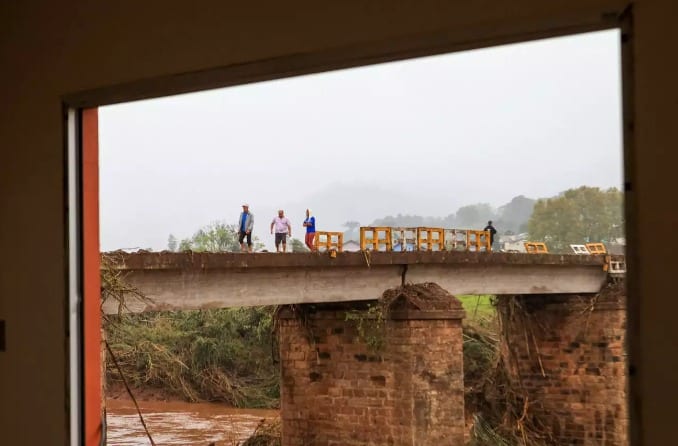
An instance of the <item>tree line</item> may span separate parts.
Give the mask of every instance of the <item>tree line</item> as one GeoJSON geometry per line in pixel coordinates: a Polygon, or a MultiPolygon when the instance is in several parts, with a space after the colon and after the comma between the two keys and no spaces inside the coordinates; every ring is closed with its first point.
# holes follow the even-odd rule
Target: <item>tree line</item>
{"type": "MultiPolygon", "coordinates": [[[[200,252],[240,252],[240,244],[238,241],[238,229],[236,224],[229,224],[224,221],[215,221],[199,229],[191,237],[178,240],[172,233],[168,237],[168,241],[167,250],[177,252],[187,251],[200,252]]],[[[304,243],[294,237],[289,241],[292,252],[307,252],[308,250],[304,243]]],[[[253,247],[254,251],[261,251],[265,246],[257,236],[253,236],[253,247]]]]}
{"type": "Polygon", "coordinates": [[[496,209],[487,203],[480,203],[462,206],[455,212],[443,217],[426,217],[415,215],[407,215],[387,216],[373,221],[369,226],[392,226],[413,227],[420,226],[454,228],[460,228],[467,229],[484,227],[490,219],[497,227],[501,227],[503,232],[518,233],[527,231],[527,224],[535,204],[536,200],[521,195],[515,197],[508,203],[496,209]]]}
{"type": "MultiPolygon", "coordinates": [[[[529,240],[537,242],[546,242],[552,252],[567,252],[570,244],[581,244],[591,242],[614,242],[618,239],[624,237],[623,194],[618,188],[601,189],[596,187],[582,186],[566,190],[553,197],[534,199],[519,195],[504,205],[496,208],[487,203],[480,203],[462,206],[455,212],[443,217],[428,217],[416,215],[404,215],[388,216],[374,220],[368,226],[415,227],[437,227],[467,229],[481,229],[491,220],[501,236],[526,233],[529,240]]],[[[357,229],[361,226],[359,222],[350,221],[344,224],[347,229],[344,239],[358,239],[357,229]]]]}

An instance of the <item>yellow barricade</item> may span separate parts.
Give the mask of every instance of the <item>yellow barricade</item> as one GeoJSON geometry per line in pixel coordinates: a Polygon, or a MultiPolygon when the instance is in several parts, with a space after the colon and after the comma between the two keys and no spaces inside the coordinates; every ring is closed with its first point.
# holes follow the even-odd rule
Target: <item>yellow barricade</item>
{"type": "Polygon", "coordinates": [[[315,247],[318,252],[324,247],[324,251],[330,251],[332,248],[339,252],[343,251],[343,232],[317,231],[315,237],[315,247]]]}
{"type": "Polygon", "coordinates": [[[585,245],[590,254],[606,254],[607,252],[604,244],[602,243],[588,243],[585,245]]]}
{"type": "Polygon", "coordinates": [[[419,227],[417,230],[417,242],[416,249],[423,251],[440,251],[445,249],[445,230],[442,228],[419,227]]]}
{"type": "Polygon", "coordinates": [[[527,253],[533,254],[537,254],[548,253],[548,249],[545,243],[541,242],[524,242],[524,245],[527,253]]]}
{"type": "Polygon", "coordinates": [[[479,251],[483,250],[488,252],[491,251],[491,237],[489,231],[473,230],[467,230],[466,249],[468,251],[479,251]]]}
{"type": "Polygon", "coordinates": [[[388,251],[392,251],[392,243],[391,232],[392,228],[388,227],[360,227],[360,244],[361,250],[388,251]]]}

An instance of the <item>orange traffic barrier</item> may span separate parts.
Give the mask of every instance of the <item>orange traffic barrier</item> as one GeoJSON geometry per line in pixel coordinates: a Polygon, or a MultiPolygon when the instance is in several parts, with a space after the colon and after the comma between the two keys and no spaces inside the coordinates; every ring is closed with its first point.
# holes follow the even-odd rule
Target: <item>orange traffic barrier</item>
{"type": "Polygon", "coordinates": [[[537,254],[548,253],[548,249],[545,243],[541,242],[525,242],[524,245],[527,253],[533,254],[537,254]]]}
{"type": "Polygon", "coordinates": [[[419,227],[417,230],[417,242],[416,249],[424,251],[434,251],[432,250],[440,251],[445,249],[445,230],[442,228],[419,227]]]}
{"type": "Polygon", "coordinates": [[[360,227],[360,246],[361,250],[388,251],[392,251],[392,243],[391,232],[392,228],[388,227],[360,227]]]}
{"type": "Polygon", "coordinates": [[[491,236],[489,231],[467,230],[466,250],[471,251],[479,251],[483,250],[488,252],[491,251],[491,236]]]}
{"type": "Polygon", "coordinates": [[[588,243],[585,245],[590,254],[606,254],[607,252],[604,244],[602,243],[588,243]]]}
{"type": "Polygon", "coordinates": [[[387,251],[433,251],[456,250],[491,252],[492,248],[491,243],[491,235],[489,231],[464,229],[451,229],[427,227],[360,227],[360,250],[387,251]]]}
{"type": "Polygon", "coordinates": [[[315,237],[315,247],[317,251],[321,251],[321,247],[325,251],[336,250],[338,253],[343,251],[343,232],[317,231],[315,237]]]}

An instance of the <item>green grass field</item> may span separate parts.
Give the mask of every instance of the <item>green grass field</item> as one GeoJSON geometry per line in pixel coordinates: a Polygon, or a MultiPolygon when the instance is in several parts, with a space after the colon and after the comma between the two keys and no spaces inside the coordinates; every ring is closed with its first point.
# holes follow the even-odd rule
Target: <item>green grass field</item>
{"type": "Polygon", "coordinates": [[[457,298],[461,301],[463,306],[466,311],[466,320],[476,322],[493,320],[496,314],[496,310],[491,301],[492,295],[458,295],[457,298]]]}

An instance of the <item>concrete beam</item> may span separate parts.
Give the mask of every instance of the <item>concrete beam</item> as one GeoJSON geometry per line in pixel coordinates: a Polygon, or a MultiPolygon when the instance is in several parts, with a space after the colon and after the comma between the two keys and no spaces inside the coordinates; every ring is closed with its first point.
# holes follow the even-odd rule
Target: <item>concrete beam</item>
{"type": "MultiPolygon", "coordinates": [[[[452,294],[514,294],[597,293],[606,281],[603,256],[549,255],[533,255],[513,253],[477,253],[469,252],[341,253],[334,259],[325,254],[309,253],[276,254],[272,253],[243,254],[237,253],[110,253],[102,254],[104,267],[120,273],[126,282],[140,291],[150,301],[128,300],[127,305],[130,312],[323,302],[334,302],[377,299],[387,289],[404,283],[435,282],[452,294]]],[[[105,302],[104,311],[108,313],[118,312],[114,302],[105,302]]]]}

